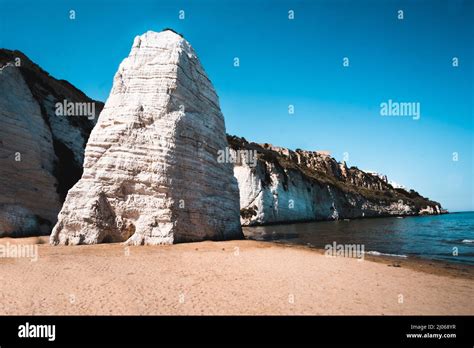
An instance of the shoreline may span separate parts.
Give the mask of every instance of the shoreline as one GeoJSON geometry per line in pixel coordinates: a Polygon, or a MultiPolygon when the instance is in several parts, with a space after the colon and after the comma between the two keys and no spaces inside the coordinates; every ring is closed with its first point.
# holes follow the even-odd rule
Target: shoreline
{"type": "MultiPolygon", "coordinates": [[[[363,259],[372,262],[380,263],[395,267],[406,267],[416,271],[444,276],[461,277],[474,280],[474,265],[465,264],[445,261],[429,259],[417,256],[410,255],[405,258],[401,257],[385,255],[381,255],[365,254],[363,259]]],[[[259,241],[252,239],[247,239],[245,240],[281,245],[288,247],[307,249],[311,250],[324,256],[325,252],[325,249],[311,246],[271,241],[259,241]]],[[[343,256],[337,256],[340,257],[347,258],[343,256]]]]}
{"type": "Polygon", "coordinates": [[[457,215],[470,214],[466,217],[471,219],[474,212],[468,211],[466,212],[453,212],[438,214],[401,216],[380,216],[349,219],[341,219],[337,221],[301,221],[293,223],[250,226],[243,226],[244,233],[247,238],[253,240],[307,246],[314,249],[324,249],[325,245],[332,244],[334,239],[345,245],[356,243],[365,247],[365,258],[370,258],[376,261],[386,256],[389,260],[398,260],[406,262],[424,264],[428,268],[447,268],[449,273],[456,273],[456,269],[466,274],[465,268],[474,267],[474,259],[470,249],[472,245],[472,230],[465,229],[462,233],[450,235],[449,231],[453,222],[441,218],[446,215],[455,217],[457,215]],[[399,238],[404,244],[411,244],[406,247],[392,248],[382,244],[390,245],[391,239],[389,235],[387,239],[378,239],[364,233],[368,230],[381,228],[378,223],[372,224],[373,220],[383,220],[380,225],[385,225],[402,234],[399,238]],[[405,234],[406,228],[412,228],[420,222],[420,226],[429,224],[437,222],[439,218],[440,224],[446,228],[434,237],[426,233],[412,239],[411,232],[405,234]],[[424,244],[423,238],[432,238],[433,244],[424,244]],[[453,251],[456,246],[459,255],[448,254],[453,251]],[[348,233],[354,233],[354,238],[348,238],[348,233]],[[427,218],[430,220],[414,220],[418,218],[427,218]],[[321,236],[318,236],[317,230],[322,230],[321,236]]]}
{"type": "Polygon", "coordinates": [[[36,262],[20,258],[0,258],[0,315],[267,315],[473,315],[472,290],[474,286],[474,267],[468,267],[464,270],[415,260],[395,260],[385,257],[371,256],[361,261],[351,258],[323,256],[324,250],[304,246],[246,240],[188,243],[157,246],[125,246],[121,243],[71,246],[53,246],[46,244],[48,237],[4,238],[0,243],[25,244],[36,243],[39,256],[36,262]]]}
{"type": "Polygon", "coordinates": [[[242,225],[242,228],[251,228],[272,226],[285,225],[301,224],[310,223],[327,222],[338,221],[346,221],[372,219],[395,218],[425,217],[430,216],[452,215],[453,214],[469,213],[472,211],[460,212],[451,212],[447,211],[434,214],[424,213],[426,214],[418,214],[401,215],[397,214],[391,215],[390,214],[384,215],[364,216],[350,217],[352,218],[345,217],[347,218],[342,217],[337,220],[331,219],[312,219],[292,220],[288,220],[272,222],[268,222],[255,224],[250,224],[242,225]]]}
{"type": "MultiPolygon", "coordinates": [[[[390,256],[385,254],[380,255],[366,254],[364,256],[364,260],[372,262],[385,264],[391,267],[405,267],[419,272],[423,272],[429,274],[445,276],[458,277],[474,280],[474,265],[430,259],[412,255],[405,257],[390,256]]],[[[0,246],[7,243],[14,244],[24,244],[45,245],[53,247],[58,247],[49,244],[49,235],[41,235],[43,236],[21,237],[4,237],[0,238],[0,246]]],[[[306,245],[268,240],[257,240],[246,237],[244,239],[235,241],[246,241],[260,243],[267,243],[271,245],[280,246],[287,248],[291,248],[311,251],[323,256],[326,250],[322,248],[306,245]]],[[[210,241],[172,244],[175,245],[209,243],[220,243],[231,242],[234,240],[226,241],[210,241]]],[[[80,247],[93,247],[97,245],[122,245],[125,247],[122,243],[103,243],[94,245],[77,245],[80,247]]],[[[352,259],[344,256],[337,256],[340,258],[352,259]]],[[[147,247],[163,247],[161,246],[144,246],[147,247]]],[[[74,248],[78,246],[66,246],[74,248]]],[[[0,260],[3,258],[0,255],[0,260]]]]}

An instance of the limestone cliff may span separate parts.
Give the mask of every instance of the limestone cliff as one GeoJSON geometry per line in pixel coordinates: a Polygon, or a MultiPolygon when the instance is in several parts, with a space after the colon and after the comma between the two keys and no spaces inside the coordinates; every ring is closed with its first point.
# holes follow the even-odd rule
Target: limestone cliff
{"type": "Polygon", "coordinates": [[[94,117],[100,113],[103,104],[92,100],[67,82],[53,78],[19,51],[0,49],[0,236],[11,235],[15,236],[24,235],[49,234],[56,221],[57,215],[68,190],[79,178],[82,172],[83,152],[88,136],[94,125],[94,120],[86,117],[63,117],[56,114],[55,104],[64,101],[96,104],[94,117]]]}
{"type": "Polygon", "coordinates": [[[337,162],[327,154],[255,144],[238,137],[225,137],[225,127],[217,96],[194,51],[186,40],[172,31],[159,33],[149,32],[135,39],[129,56],[122,63],[114,79],[113,89],[88,144],[84,160],[84,148],[97,118],[59,116],[55,106],[57,102],[95,103],[95,117],[102,110],[103,104],[92,100],[66,81],[56,80],[18,51],[0,50],[0,236],[48,234],[51,230],[68,190],[82,177],[84,161],[85,171],[81,181],[70,191],[51,239],[53,243],[74,244],[113,241],[127,241],[132,244],[152,244],[209,239],[242,238],[239,221],[239,190],[240,194],[240,221],[247,225],[301,221],[400,215],[437,214],[442,212],[440,204],[426,199],[414,191],[391,185],[385,176],[366,172],[337,162]],[[229,143],[234,156],[238,150],[257,151],[256,163],[242,161],[233,167],[236,180],[232,176],[232,163],[218,158],[229,143]]]}
{"type": "Polygon", "coordinates": [[[121,64],[115,76],[111,93],[86,146],[83,176],[69,192],[51,236],[51,244],[88,244],[125,241],[129,244],[164,244],[211,239],[216,240],[242,237],[239,215],[239,192],[232,165],[218,161],[218,151],[227,147],[224,120],[215,91],[192,47],[184,38],[169,30],[160,33],[149,32],[135,38],[130,54],[121,64]]]}
{"type": "Polygon", "coordinates": [[[409,191],[399,188],[393,188],[388,182],[386,177],[362,171],[355,167],[348,168],[344,163],[340,163],[326,154],[300,150],[295,151],[266,144],[249,143],[244,139],[229,135],[228,139],[234,158],[243,157],[234,167],[234,174],[238,180],[240,193],[241,219],[243,225],[251,225],[300,221],[323,220],[383,216],[398,216],[428,214],[438,214],[442,212],[440,204],[423,197],[413,190],[409,191]],[[251,163],[242,155],[237,156],[239,150],[243,153],[256,150],[257,157],[255,162],[251,163]]]}

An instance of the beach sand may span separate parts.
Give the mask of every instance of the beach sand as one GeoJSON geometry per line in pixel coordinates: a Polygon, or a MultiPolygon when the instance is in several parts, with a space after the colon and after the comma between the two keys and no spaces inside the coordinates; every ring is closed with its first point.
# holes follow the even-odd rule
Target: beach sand
{"type": "Polygon", "coordinates": [[[133,315],[240,314],[341,315],[347,314],[372,315],[406,314],[427,315],[474,314],[474,266],[458,267],[423,261],[371,257],[361,261],[349,258],[324,256],[321,251],[303,247],[245,240],[239,241],[190,243],[176,245],[127,247],[121,244],[106,244],[87,246],[49,246],[47,237],[15,239],[2,238],[0,244],[37,244],[38,261],[25,258],[0,258],[0,315],[96,315],[100,314],[133,315]]]}

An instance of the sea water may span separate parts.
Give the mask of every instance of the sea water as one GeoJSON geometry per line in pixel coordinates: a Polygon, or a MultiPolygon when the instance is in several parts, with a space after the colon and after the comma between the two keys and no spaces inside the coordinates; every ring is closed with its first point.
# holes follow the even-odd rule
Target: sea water
{"type": "Polygon", "coordinates": [[[401,258],[414,257],[474,265],[474,212],[460,212],[447,214],[398,218],[394,217],[315,222],[249,227],[244,228],[244,232],[247,238],[252,239],[304,245],[323,249],[331,243],[364,245],[365,253],[375,255],[388,255],[401,258]]]}

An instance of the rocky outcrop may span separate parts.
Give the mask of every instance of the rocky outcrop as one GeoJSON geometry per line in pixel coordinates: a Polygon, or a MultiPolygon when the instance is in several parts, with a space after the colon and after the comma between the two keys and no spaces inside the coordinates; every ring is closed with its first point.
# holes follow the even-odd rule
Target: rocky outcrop
{"type": "Polygon", "coordinates": [[[94,101],[65,81],[56,80],[31,61],[21,52],[1,49],[0,54],[0,236],[11,236],[49,234],[56,221],[57,215],[67,192],[82,174],[83,151],[89,134],[94,125],[94,120],[86,117],[66,117],[57,115],[55,104],[66,100],[72,103],[95,103],[95,116],[99,114],[103,104],[94,101]]]}
{"type": "Polygon", "coordinates": [[[251,225],[301,221],[347,219],[364,217],[417,215],[424,214],[438,214],[442,212],[440,204],[426,199],[416,192],[392,187],[385,176],[362,171],[355,167],[347,167],[345,163],[339,163],[329,156],[322,153],[299,150],[294,151],[266,144],[249,143],[245,139],[228,136],[233,158],[241,159],[235,161],[234,173],[239,183],[242,225],[251,225]]]}
{"type": "Polygon", "coordinates": [[[218,151],[227,148],[224,119],[219,107],[218,98],[194,51],[186,40],[169,29],[160,33],[150,32],[135,38],[130,54],[121,64],[115,76],[112,90],[96,126],[92,132],[85,151],[84,173],[79,181],[69,192],[51,236],[51,244],[87,244],[125,241],[129,244],[166,244],[209,239],[218,240],[242,237],[239,215],[239,195],[237,183],[234,177],[232,164],[218,161],[218,151]]]}
{"type": "Polygon", "coordinates": [[[244,225],[381,216],[435,214],[444,212],[439,204],[388,180],[386,176],[338,163],[325,152],[295,151],[266,144],[249,143],[243,138],[229,137],[226,142],[224,122],[217,96],[192,48],[180,35],[168,30],[159,34],[150,32],[136,38],[129,57],[123,61],[114,79],[114,85],[104,110],[88,144],[84,162],[84,147],[104,104],[92,100],[66,81],[56,80],[18,51],[0,50],[0,236],[14,236],[48,234],[56,222],[58,213],[69,189],[82,177],[81,181],[70,191],[51,239],[52,244],[72,244],[126,241],[130,244],[156,244],[215,239],[241,238],[238,197],[240,192],[240,220],[244,225]],[[68,108],[68,104],[94,104],[93,116],[58,115],[58,102],[68,108]],[[232,178],[232,162],[228,156],[239,159],[233,168],[236,180],[232,178]]]}

